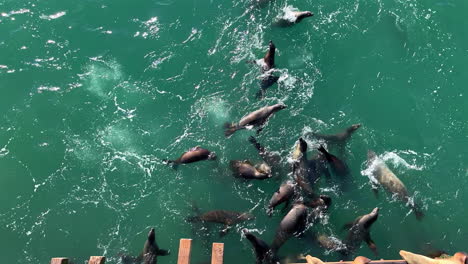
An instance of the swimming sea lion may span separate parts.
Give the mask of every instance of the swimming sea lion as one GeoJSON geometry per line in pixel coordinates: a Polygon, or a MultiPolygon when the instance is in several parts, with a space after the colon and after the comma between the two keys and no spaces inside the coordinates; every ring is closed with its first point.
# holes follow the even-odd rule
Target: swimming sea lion
{"type": "Polygon", "coordinates": [[[378,219],[379,208],[374,208],[371,213],[359,217],[353,222],[344,226],[349,229],[348,234],[344,242],[346,246],[346,249],[340,253],[345,255],[349,255],[360,247],[362,241],[365,241],[376,256],[378,255],[377,248],[374,242],[370,236],[370,228],[374,222],[378,219]]]}
{"type": "Polygon", "coordinates": [[[271,247],[272,251],[276,254],[279,249],[288,239],[294,235],[297,235],[304,231],[307,223],[307,207],[303,204],[297,202],[292,208],[285,217],[281,221],[275,235],[274,242],[273,240],[271,247]]]}
{"type": "Polygon", "coordinates": [[[253,247],[255,252],[256,258],[256,264],[269,264],[274,263],[274,257],[272,252],[268,244],[245,229],[244,228],[243,232],[246,238],[249,240],[253,247]]]}
{"type": "Polygon", "coordinates": [[[279,187],[278,191],[275,192],[271,198],[268,205],[267,213],[271,218],[274,208],[277,206],[283,203],[284,203],[288,204],[289,202],[293,197],[295,193],[295,184],[291,181],[286,181],[279,187]]]}
{"type": "Polygon", "coordinates": [[[230,136],[238,130],[245,129],[249,126],[260,127],[256,130],[258,134],[262,129],[263,124],[264,125],[271,115],[278,111],[286,108],[287,106],[283,104],[275,104],[275,105],[263,107],[245,116],[240,120],[238,124],[228,123],[225,124],[225,136],[228,137],[230,136]]]}
{"type": "Polygon", "coordinates": [[[125,263],[139,263],[143,262],[145,264],[156,264],[157,262],[157,256],[165,256],[169,255],[169,251],[168,250],[160,249],[157,244],[155,240],[155,232],[154,228],[151,228],[150,232],[148,233],[148,237],[146,242],[145,242],[143,250],[141,254],[136,258],[125,256],[122,257],[122,262],[125,263]]]}
{"type": "Polygon", "coordinates": [[[361,124],[354,124],[346,129],[344,132],[329,135],[316,133],[312,133],[313,136],[318,139],[322,139],[331,142],[343,143],[346,142],[357,129],[360,128],[361,124]]]}
{"type": "Polygon", "coordinates": [[[224,228],[220,234],[225,235],[232,226],[238,223],[245,221],[251,220],[255,218],[252,214],[245,212],[239,212],[223,210],[213,210],[196,216],[188,217],[187,220],[189,222],[207,222],[223,224],[224,228]]]}
{"type": "Polygon", "coordinates": [[[287,15],[286,14],[276,21],[275,21],[273,25],[279,27],[286,27],[291,26],[298,23],[304,19],[304,18],[313,16],[313,13],[309,11],[294,11],[287,15]]]}
{"type": "MultiPolygon", "coordinates": [[[[368,165],[372,170],[372,175],[385,190],[395,196],[400,200],[404,202],[409,205],[414,212],[418,220],[421,220],[425,214],[421,211],[421,207],[413,203],[415,202],[410,202],[410,197],[406,187],[403,183],[386,165],[383,160],[378,157],[374,151],[368,150],[368,165]]],[[[373,190],[377,193],[377,188],[373,190]]]]}
{"type": "Polygon", "coordinates": [[[151,228],[150,232],[149,232],[147,241],[145,243],[142,254],[143,256],[143,263],[146,264],[156,264],[157,262],[157,256],[164,256],[169,255],[169,251],[168,250],[160,249],[157,244],[155,240],[155,232],[154,228],[151,228]]]}
{"type": "Polygon", "coordinates": [[[235,177],[238,177],[248,179],[266,179],[271,177],[271,170],[269,166],[267,164],[263,163],[259,165],[255,166],[249,161],[245,160],[244,161],[236,160],[231,160],[230,162],[230,166],[234,173],[235,177]]]}
{"type": "Polygon", "coordinates": [[[169,164],[173,164],[174,168],[178,165],[181,164],[185,164],[206,160],[214,160],[217,158],[215,153],[201,147],[197,146],[184,153],[176,160],[163,160],[169,164]]]}
{"type": "Polygon", "coordinates": [[[331,167],[334,173],[340,176],[345,176],[350,174],[349,170],[347,165],[342,161],[335,156],[331,154],[321,145],[318,149],[321,153],[323,153],[328,163],[331,167]]]}
{"type": "Polygon", "coordinates": [[[272,41],[270,40],[269,44],[269,48],[263,59],[263,61],[260,61],[262,67],[262,71],[265,72],[266,72],[274,68],[275,66],[275,55],[276,47],[272,41]]]}
{"type": "Polygon", "coordinates": [[[313,190],[309,183],[305,180],[309,178],[310,171],[311,172],[307,158],[307,151],[308,147],[307,143],[303,138],[299,138],[292,155],[293,163],[293,176],[296,181],[303,191],[305,191],[309,196],[313,196],[313,190]]]}
{"type": "Polygon", "coordinates": [[[408,264],[468,264],[468,256],[466,253],[462,252],[457,252],[454,256],[447,258],[441,258],[433,259],[422,255],[416,254],[402,250],[399,253],[405,260],[408,264]]]}

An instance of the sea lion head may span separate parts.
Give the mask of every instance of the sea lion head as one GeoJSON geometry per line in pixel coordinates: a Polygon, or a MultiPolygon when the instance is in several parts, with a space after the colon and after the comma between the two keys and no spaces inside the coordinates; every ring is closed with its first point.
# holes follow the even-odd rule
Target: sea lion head
{"type": "Polygon", "coordinates": [[[322,200],[324,205],[328,208],[331,205],[332,201],[331,197],[327,195],[321,195],[319,196],[321,200],[322,200]]]}
{"type": "Polygon", "coordinates": [[[360,220],[359,218],[359,223],[362,224],[365,229],[366,229],[370,228],[373,223],[379,218],[379,208],[377,207],[371,212],[362,216],[360,220]]]}
{"type": "Polygon", "coordinates": [[[265,174],[271,175],[271,167],[266,163],[264,162],[260,164],[257,168],[258,171],[265,174]]]}
{"type": "Polygon", "coordinates": [[[287,108],[287,106],[285,104],[281,103],[274,105],[274,109],[277,111],[287,108]]]}
{"type": "Polygon", "coordinates": [[[270,51],[271,49],[274,50],[276,49],[276,47],[273,42],[272,40],[269,41],[269,45],[270,51]]]}
{"type": "Polygon", "coordinates": [[[153,228],[152,227],[148,234],[148,241],[153,242],[155,241],[155,229],[153,228]]]}
{"type": "Polygon", "coordinates": [[[305,153],[307,150],[308,146],[306,141],[301,137],[300,139],[299,137],[299,150],[302,152],[300,153],[305,153]]]}
{"type": "Polygon", "coordinates": [[[349,133],[350,132],[353,132],[361,127],[361,124],[354,124],[352,125],[348,128],[349,133]]]}
{"type": "Polygon", "coordinates": [[[303,18],[308,17],[314,16],[313,15],[313,13],[309,11],[306,11],[302,12],[298,15],[303,18]]]}

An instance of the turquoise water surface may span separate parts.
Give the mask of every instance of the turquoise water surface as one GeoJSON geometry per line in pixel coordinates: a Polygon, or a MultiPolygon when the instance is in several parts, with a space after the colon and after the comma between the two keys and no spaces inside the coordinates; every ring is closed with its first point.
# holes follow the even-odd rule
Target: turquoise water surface
{"type": "MultiPolygon", "coordinates": [[[[271,219],[264,213],[267,203],[282,181],[290,177],[291,152],[300,135],[308,142],[311,157],[320,143],[310,132],[335,133],[354,123],[363,124],[339,156],[349,164],[354,184],[344,192],[322,180],[317,190],[332,197],[333,203],[328,215],[309,228],[309,232],[320,232],[343,238],[342,225],[379,206],[381,215],[370,231],[382,258],[396,259],[400,249],[423,252],[427,244],[450,253],[467,249],[468,156],[468,106],[467,102],[468,64],[468,2],[463,0],[357,0],[353,1],[321,0],[274,0],[262,7],[252,6],[250,0],[143,0],[133,1],[117,0],[45,1],[1,0],[0,7],[0,248],[3,263],[48,263],[51,257],[66,256],[81,264],[91,255],[106,255],[109,263],[120,263],[120,254],[139,254],[150,227],[156,227],[158,245],[171,251],[171,256],[159,257],[159,263],[176,263],[179,238],[194,239],[193,263],[209,262],[212,242],[225,242],[225,263],[253,263],[255,259],[250,244],[239,232],[245,227],[270,243],[283,214],[277,211],[271,219]],[[232,177],[228,164],[233,158],[260,161],[260,157],[247,140],[255,131],[243,130],[226,139],[222,129],[224,122],[237,121],[245,114],[280,101],[289,107],[275,114],[258,137],[259,142],[284,157],[280,165],[286,170],[280,177],[261,181],[243,181],[232,177]],[[366,162],[368,148],[374,150],[406,185],[415,201],[422,204],[426,217],[418,222],[408,207],[381,191],[378,199],[373,195],[366,162]],[[221,239],[218,225],[207,229],[185,222],[186,217],[192,215],[193,203],[203,211],[219,209],[252,212],[256,220],[240,223],[221,239]],[[264,57],[270,39],[277,47],[276,65],[280,83],[269,88],[264,99],[257,99],[260,70],[246,61],[264,57]],[[162,159],[174,159],[196,145],[216,152],[219,159],[181,166],[175,170],[163,163],[162,159]],[[315,15],[289,28],[272,27],[275,18],[290,7],[312,11],[315,15]]],[[[280,250],[280,255],[291,257],[300,254],[311,254],[326,260],[337,260],[341,255],[321,249],[311,238],[305,237],[290,239],[280,250]]],[[[372,252],[364,244],[356,254],[373,258],[372,252]]],[[[330,145],[330,152],[338,154],[338,149],[330,145]]]]}

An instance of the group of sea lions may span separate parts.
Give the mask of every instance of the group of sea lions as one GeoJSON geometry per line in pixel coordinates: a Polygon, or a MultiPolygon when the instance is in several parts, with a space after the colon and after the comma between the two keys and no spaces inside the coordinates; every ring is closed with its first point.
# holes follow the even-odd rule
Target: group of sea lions
{"type": "MultiPolygon", "coordinates": [[[[291,166],[292,176],[281,183],[276,192],[272,194],[267,206],[266,214],[271,216],[278,205],[285,204],[285,214],[278,226],[273,241],[269,244],[244,228],[241,233],[253,245],[257,264],[270,264],[279,262],[278,251],[290,238],[303,234],[309,225],[325,214],[331,203],[331,198],[326,195],[317,194],[315,191],[318,180],[324,175],[328,182],[332,182],[332,174],[340,179],[345,180],[350,178],[350,169],[344,161],[330,152],[322,145],[317,148],[317,152],[312,158],[308,158],[308,144],[303,138],[299,138],[291,155],[292,159],[291,166]]],[[[374,208],[368,213],[359,217],[345,226],[349,232],[342,242],[323,234],[319,234],[315,236],[316,241],[324,248],[337,251],[345,257],[351,256],[360,246],[363,240],[377,256],[377,247],[370,235],[370,228],[377,221],[379,214],[379,208],[374,208]]],[[[256,140],[252,135],[249,140],[264,161],[258,164],[254,164],[248,160],[230,160],[230,167],[235,177],[253,180],[263,180],[271,178],[275,174],[279,174],[281,157],[277,154],[269,151],[256,140]]],[[[419,219],[423,217],[420,207],[411,202],[409,193],[404,184],[398,178],[372,150],[368,152],[368,162],[374,177],[374,184],[378,184],[397,198],[409,205],[419,219]]],[[[244,129],[256,129],[257,135],[263,130],[268,120],[277,112],[286,108],[285,104],[279,103],[258,109],[244,116],[237,123],[225,123],[224,128],[224,133],[227,138],[232,136],[235,132],[244,129]]],[[[217,223],[223,225],[220,235],[226,235],[231,227],[241,222],[253,219],[254,215],[248,212],[238,212],[223,210],[215,210],[203,212],[197,210],[196,215],[187,218],[188,222],[217,223]]],[[[263,58],[254,62],[261,67],[262,77],[258,97],[262,98],[267,88],[277,82],[279,77],[274,75],[276,46],[270,40],[267,52],[263,58]]],[[[151,229],[141,255],[137,258],[123,257],[124,262],[143,262],[147,264],[155,264],[158,256],[168,255],[168,251],[159,249],[155,240],[154,229],[151,229]]],[[[216,154],[207,149],[197,146],[184,153],[178,158],[174,160],[164,160],[175,168],[181,164],[187,164],[207,160],[216,160],[216,154]]],[[[361,125],[354,124],[337,134],[331,135],[312,133],[312,137],[330,144],[344,145],[361,125]]],[[[288,26],[299,22],[303,19],[314,15],[308,11],[298,11],[293,13],[293,19],[276,21],[278,25],[288,26]]],[[[266,0],[254,0],[261,4],[266,0]]]]}

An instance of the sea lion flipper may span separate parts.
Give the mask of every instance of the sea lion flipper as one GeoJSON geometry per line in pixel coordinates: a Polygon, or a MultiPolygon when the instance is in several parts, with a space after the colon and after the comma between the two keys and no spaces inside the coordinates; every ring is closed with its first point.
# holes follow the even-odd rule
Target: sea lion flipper
{"type": "Polygon", "coordinates": [[[370,235],[369,231],[365,236],[364,241],[365,239],[365,241],[368,245],[368,246],[373,252],[377,257],[378,255],[377,247],[375,243],[371,238],[370,235]]]}
{"type": "Polygon", "coordinates": [[[160,249],[157,251],[157,255],[160,256],[166,256],[170,254],[170,251],[168,250],[162,249],[160,249]]]}

